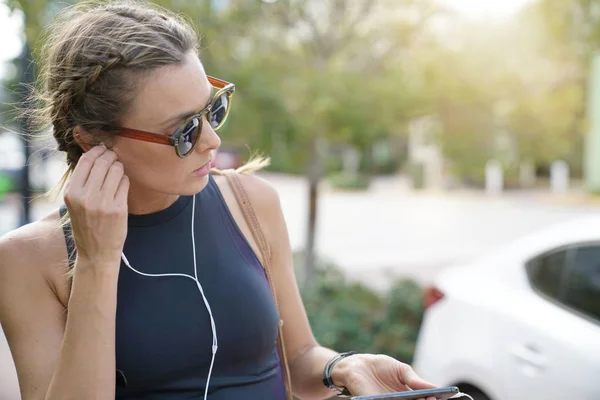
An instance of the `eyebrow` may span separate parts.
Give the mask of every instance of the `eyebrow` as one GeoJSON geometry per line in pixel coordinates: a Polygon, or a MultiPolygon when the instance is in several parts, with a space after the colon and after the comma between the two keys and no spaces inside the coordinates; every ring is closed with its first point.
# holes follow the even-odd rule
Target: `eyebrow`
{"type": "MultiPolygon", "coordinates": [[[[170,117],[159,124],[162,127],[167,127],[176,122],[182,121],[190,117],[195,114],[196,114],[201,110],[190,111],[186,112],[170,117]]],[[[202,109],[206,108],[211,102],[213,97],[214,89],[209,82],[209,97],[205,104],[205,105],[202,109]]]]}

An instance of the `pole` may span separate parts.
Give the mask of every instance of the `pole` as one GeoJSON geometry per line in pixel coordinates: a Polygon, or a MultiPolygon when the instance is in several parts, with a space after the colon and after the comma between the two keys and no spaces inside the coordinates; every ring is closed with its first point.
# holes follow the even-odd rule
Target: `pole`
{"type": "MultiPolygon", "coordinates": [[[[19,126],[21,135],[23,139],[25,160],[21,176],[21,186],[22,211],[20,224],[25,225],[31,221],[31,216],[30,201],[32,197],[32,192],[30,184],[30,176],[29,163],[31,152],[31,148],[30,144],[31,138],[31,127],[30,120],[26,112],[19,119],[19,126]]],[[[23,51],[21,57],[21,82],[23,85],[23,89],[21,92],[21,105],[27,107],[29,103],[30,85],[33,84],[35,77],[35,67],[32,61],[32,54],[27,39],[24,44],[23,51]]]]}

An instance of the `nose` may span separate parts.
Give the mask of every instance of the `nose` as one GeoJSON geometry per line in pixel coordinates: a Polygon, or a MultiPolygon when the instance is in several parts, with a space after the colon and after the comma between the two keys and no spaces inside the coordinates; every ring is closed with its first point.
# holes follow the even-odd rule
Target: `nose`
{"type": "Polygon", "coordinates": [[[205,118],[202,125],[202,131],[200,135],[199,142],[196,147],[196,152],[203,154],[209,151],[215,150],[220,147],[221,143],[220,137],[205,118]]]}

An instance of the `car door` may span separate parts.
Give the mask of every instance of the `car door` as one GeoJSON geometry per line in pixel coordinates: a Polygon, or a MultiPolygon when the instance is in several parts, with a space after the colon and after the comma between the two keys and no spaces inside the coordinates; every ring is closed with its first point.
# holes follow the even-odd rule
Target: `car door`
{"type": "Polygon", "coordinates": [[[518,318],[506,344],[508,355],[507,384],[512,386],[511,400],[546,398],[556,400],[600,398],[600,381],[598,377],[600,364],[600,243],[582,243],[552,250],[535,257],[527,262],[526,269],[532,290],[519,295],[519,309],[515,311],[518,318]]]}

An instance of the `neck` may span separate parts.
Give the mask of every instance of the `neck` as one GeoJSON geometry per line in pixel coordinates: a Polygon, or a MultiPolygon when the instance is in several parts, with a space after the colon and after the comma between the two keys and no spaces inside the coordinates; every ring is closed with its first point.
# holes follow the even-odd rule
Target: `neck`
{"type": "Polygon", "coordinates": [[[150,214],[164,210],[176,202],[180,196],[176,194],[170,194],[158,192],[150,190],[144,190],[132,185],[130,188],[128,199],[128,210],[129,214],[138,215],[150,214]]]}

